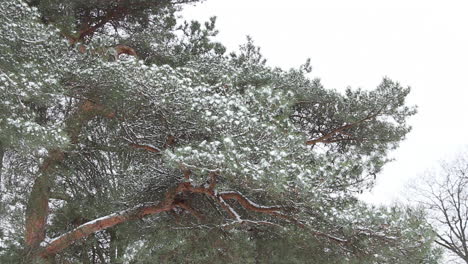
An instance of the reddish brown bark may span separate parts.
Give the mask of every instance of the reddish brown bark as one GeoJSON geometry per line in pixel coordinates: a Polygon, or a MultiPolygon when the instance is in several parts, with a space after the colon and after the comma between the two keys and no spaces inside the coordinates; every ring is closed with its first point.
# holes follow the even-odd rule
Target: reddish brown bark
{"type": "Polygon", "coordinates": [[[107,54],[107,52],[114,54],[115,58],[115,60],[118,60],[120,55],[122,54],[126,54],[132,56],[137,57],[137,55],[136,51],[132,48],[128,46],[119,44],[113,47],[93,49],[94,50],[88,50],[86,46],[82,44],[78,44],[77,48],[79,52],[84,54],[88,52],[93,55],[100,55],[102,56],[107,54]],[[111,50],[114,49],[115,53],[111,50]]]}
{"type": "MultiPolygon", "coordinates": [[[[214,198],[228,199],[232,199],[236,200],[247,210],[275,215],[279,213],[280,208],[275,206],[271,207],[261,206],[254,203],[238,192],[229,192],[217,193],[212,189],[214,185],[207,187],[196,187],[188,182],[181,183],[172,191],[167,192],[165,200],[157,204],[143,204],[127,210],[116,213],[85,223],[66,233],[52,240],[38,255],[41,259],[47,259],[62,251],[77,241],[94,233],[119,224],[144,217],[150,215],[172,210],[173,208],[178,207],[186,210],[192,214],[200,220],[204,217],[197,212],[185,202],[176,199],[176,195],[185,192],[205,194],[214,198]]],[[[231,210],[233,210],[228,204],[224,204],[231,210]]],[[[263,223],[264,221],[258,222],[263,223]]]]}
{"type": "Polygon", "coordinates": [[[25,240],[26,245],[29,250],[33,250],[39,247],[40,243],[44,240],[45,236],[45,230],[47,217],[48,205],[48,197],[49,199],[48,190],[49,186],[48,182],[49,180],[47,174],[41,174],[35,181],[31,193],[26,213],[25,240]]]}
{"type": "Polygon", "coordinates": [[[160,152],[160,150],[154,147],[148,145],[144,145],[132,143],[129,144],[129,145],[134,148],[144,149],[145,150],[156,153],[160,152]]]}
{"type": "MultiPolygon", "coordinates": [[[[50,184],[55,166],[63,160],[64,156],[63,152],[59,150],[52,150],[40,167],[39,174],[34,182],[27,206],[25,220],[25,242],[27,258],[28,263],[35,262],[39,259],[46,260],[51,256],[67,247],[74,242],[92,233],[135,218],[140,218],[146,215],[158,213],[168,209],[175,205],[164,203],[160,205],[143,206],[125,211],[124,216],[120,215],[114,215],[101,221],[92,221],[82,225],[70,232],[54,240],[51,244],[41,251],[40,245],[44,240],[47,220],[49,208],[48,201],[50,197],[50,184]]],[[[91,22],[91,16],[80,27],[78,35],[74,36],[64,33],[61,34],[68,39],[70,45],[74,45],[85,40],[91,36],[98,30],[111,21],[117,21],[133,11],[121,5],[118,5],[110,9],[106,10],[105,15],[91,22]]],[[[76,116],[71,118],[78,123],[74,125],[67,124],[67,131],[72,143],[77,143],[79,134],[84,123],[94,116],[99,115],[109,118],[115,118],[115,113],[107,108],[87,99],[79,108],[76,116]]],[[[119,45],[115,47],[117,55],[124,54],[135,56],[137,55],[133,48],[123,45],[119,45]]],[[[81,45],[77,48],[82,52],[86,52],[86,47],[81,45]]],[[[151,5],[159,5],[159,2],[147,2],[151,5]]],[[[143,5],[142,9],[147,8],[143,5]]]]}
{"type": "Polygon", "coordinates": [[[279,207],[273,206],[269,207],[263,206],[258,205],[249,200],[244,196],[240,193],[236,192],[224,192],[219,194],[219,196],[223,198],[224,200],[233,199],[240,203],[245,209],[256,212],[271,214],[275,214],[280,212],[281,208],[279,207]]]}
{"type": "Polygon", "coordinates": [[[128,55],[137,57],[137,55],[136,51],[132,48],[128,46],[124,45],[118,45],[114,47],[116,51],[117,55],[118,56],[122,54],[126,54],[128,55]]]}
{"type": "Polygon", "coordinates": [[[185,210],[194,216],[199,220],[201,221],[204,220],[204,217],[187,203],[183,201],[178,201],[180,202],[175,203],[175,207],[176,206],[185,210]]]}
{"type": "MultiPolygon", "coordinates": [[[[65,155],[63,151],[58,149],[49,150],[48,156],[40,166],[38,176],[34,182],[27,204],[25,222],[25,244],[26,254],[29,259],[28,261],[34,262],[40,256],[36,253],[40,250],[40,245],[44,240],[49,208],[50,188],[51,178],[54,172],[55,167],[64,159],[65,155]]],[[[77,143],[79,134],[86,121],[97,115],[101,115],[112,118],[116,115],[105,107],[87,100],[78,107],[78,112],[71,119],[76,122],[68,127],[68,134],[73,143],[77,143]]]]}
{"type": "Polygon", "coordinates": [[[90,120],[97,116],[99,116],[111,119],[116,117],[116,113],[110,108],[104,105],[100,104],[88,99],[87,99],[78,105],[77,110],[75,114],[69,118],[67,126],[67,133],[71,141],[71,143],[76,144],[78,143],[80,134],[84,125],[90,120]]]}
{"type": "Polygon", "coordinates": [[[67,36],[68,39],[70,44],[74,44],[78,42],[83,41],[86,37],[94,35],[94,34],[97,30],[101,28],[109,22],[113,20],[117,20],[122,17],[126,15],[126,9],[120,6],[116,6],[115,8],[111,10],[107,10],[107,14],[105,16],[98,18],[100,20],[93,22],[96,24],[91,25],[90,17],[89,19],[88,17],[87,22],[82,25],[81,24],[81,29],[79,32],[78,36],[76,37],[67,36]]]}
{"type": "MultiPolygon", "coordinates": [[[[152,7],[155,7],[161,4],[160,1],[147,1],[149,2],[134,3],[130,6],[125,6],[126,3],[119,4],[111,8],[106,10],[102,10],[104,15],[94,18],[88,16],[80,27],[79,34],[75,37],[68,37],[70,44],[73,44],[84,40],[89,37],[94,36],[95,32],[104,27],[107,23],[111,23],[123,19],[125,16],[130,15],[134,12],[152,7]]],[[[179,1],[175,1],[171,4],[179,4],[179,1]]],[[[180,3],[184,3],[184,1],[180,1],[180,3]]]]}
{"type": "Polygon", "coordinates": [[[376,113],[368,116],[364,118],[353,123],[347,124],[337,128],[318,138],[306,141],[306,145],[314,145],[318,143],[330,143],[342,141],[346,140],[350,140],[350,138],[341,138],[337,139],[333,137],[337,134],[343,134],[349,136],[351,135],[347,133],[346,134],[345,130],[355,127],[359,125],[376,117],[380,114],[381,110],[380,110],[376,113]]]}
{"type": "MultiPolygon", "coordinates": [[[[143,149],[152,152],[157,153],[162,151],[159,148],[146,144],[131,143],[128,145],[134,148],[143,149]]],[[[166,141],[162,147],[162,149],[165,149],[169,147],[175,143],[175,137],[171,135],[169,135],[166,140],[166,141]]],[[[186,179],[190,178],[189,177],[190,172],[188,169],[180,167],[183,172],[186,179]]]]}
{"type": "Polygon", "coordinates": [[[125,222],[143,217],[147,215],[157,214],[158,213],[171,210],[174,206],[172,203],[163,203],[155,205],[149,205],[145,206],[143,205],[124,211],[107,216],[91,221],[80,226],[69,232],[62,235],[51,242],[39,255],[43,258],[47,258],[56,254],[65,249],[73,243],[94,233],[125,222]]]}
{"type": "Polygon", "coordinates": [[[94,102],[90,100],[85,100],[79,107],[81,111],[80,111],[79,115],[84,115],[82,114],[93,116],[98,115],[111,119],[115,117],[116,115],[114,111],[103,105],[94,102]]]}
{"type": "Polygon", "coordinates": [[[40,243],[44,240],[45,236],[46,223],[49,209],[48,202],[50,194],[50,181],[49,176],[52,172],[56,164],[63,160],[64,156],[62,152],[58,150],[50,150],[48,156],[40,167],[40,173],[34,182],[30,197],[29,198],[26,213],[25,239],[26,249],[28,255],[39,248],[40,243]]]}

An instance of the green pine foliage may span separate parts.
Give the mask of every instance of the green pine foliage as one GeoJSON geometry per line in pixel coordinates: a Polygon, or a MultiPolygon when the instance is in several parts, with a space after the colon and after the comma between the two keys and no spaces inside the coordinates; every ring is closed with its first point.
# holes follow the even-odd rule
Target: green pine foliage
{"type": "Polygon", "coordinates": [[[59,236],[97,218],[130,208],[160,201],[177,185],[185,181],[183,172],[190,171],[190,184],[202,188],[212,173],[217,174],[216,193],[234,191],[256,207],[278,205],[281,213],[267,214],[256,212],[234,200],[225,201],[224,205],[203,194],[191,193],[177,194],[178,201],[190,206],[191,210],[181,207],[102,230],[77,241],[53,257],[56,263],[409,263],[436,263],[440,255],[432,246],[434,236],[421,211],[404,207],[374,208],[357,201],[357,195],[372,186],[376,176],[388,161],[387,152],[394,149],[410,130],[406,118],[416,113],[415,108],[404,104],[410,89],[386,77],[374,91],[348,90],[343,94],[323,87],[318,79],[309,79],[310,62],[288,71],[268,66],[259,49],[250,39],[237,51],[227,55],[223,45],[213,40],[217,33],[214,18],[205,23],[177,21],[175,12],[184,4],[197,1],[184,0],[150,1],[145,0],[105,1],[5,0],[0,8],[0,142],[4,149],[1,176],[2,200],[0,260],[5,263],[24,260],[25,212],[40,177],[47,171],[46,191],[49,203],[46,236],[38,251],[59,236]],[[118,44],[134,48],[138,56],[120,55],[117,60],[108,54],[118,44]],[[45,166],[53,153],[60,153],[49,168],[45,166]]]}
{"type": "Polygon", "coordinates": [[[63,124],[48,122],[48,110],[52,111],[65,98],[60,84],[65,61],[55,55],[67,56],[68,50],[67,44],[59,36],[56,28],[38,23],[39,14],[36,8],[30,8],[25,3],[16,1],[8,1],[2,3],[0,33],[1,37],[0,46],[1,59],[0,64],[0,99],[2,103],[0,107],[0,125],[1,131],[0,140],[4,146],[27,152],[54,146],[60,146],[68,141],[63,130],[63,124]]]}

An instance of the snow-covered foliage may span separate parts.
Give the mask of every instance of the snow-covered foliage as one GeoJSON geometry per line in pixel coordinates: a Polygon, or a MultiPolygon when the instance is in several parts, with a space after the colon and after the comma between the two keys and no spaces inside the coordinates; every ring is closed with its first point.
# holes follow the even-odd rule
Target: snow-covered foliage
{"type": "Polygon", "coordinates": [[[3,1],[0,11],[0,98],[1,102],[0,107],[0,139],[4,145],[10,145],[21,151],[26,152],[40,148],[55,147],[65,144],[67,140],[62,123],[46,122],[50,113],[55,105],[60,105],[65,98],[63,87],[60,83],[63,77],[64,70],[68,68],[71,60],[66,41],[60,37],[58,29],[39,23],[39,14],[37,8],[32,8],[22,1],[3,1]]]}
{"type": "MultiPolygon", "coordinates": [[[[112,262],[115,258],[136,259],[144,253],[155,260],[169,257],[171,250],[192,248],[193,239],[185,236],[191,232],[208,237],[212,230],[230,233],[239,244],[222,250],[220,240],[207,240],[213,257],[216,251],[249,260],[256,253],[244,249],[273,237],[285,238],[283,246],[299,263],[314,252],[330,258],[384,262],[406,253],[409,259],[428,255],[432,238],[422,216],[395,209],[369,208],[357,202],[356,195],[372,185],[376,175],[387,161],[387,151],[396,147],[410,129],[405,120],[416,111],[404,103],[409,90],[386,78],[374,91],[349,90],[344,94],[325,89],[318,80],[308,79],[309,63],[288,71],[268,66],[250,39],[236,54],[224,55],[224,46],[211,40],[216,34],[214,18],[203,26],[197,22],[176,25],[171,3],[192,1],[171,1],[152,15],[130,6],[119,7],[121,1],[89,1],[88,6],[75,1],[45,9],[52,1],[35,1],[28,5],[18,0],[5,0],[0,8],[0,95],[3,101],[0,107],[0,145],[5,147],[4,172],[8,173],[9,187],[3,200],[14,211],[23,212],[28,203],[27,220],[36,224],[44,219],[34,215],[33,199],[46,199],[44,212],[47,228],[37,224],[48,235],[41,242],[42,248],[57,242],[62,234],[74,235],[78,229],[94,228],[99,221],[120,221],[123,216],[117,212],[134,212],[172,198],[173,208],[167,214],[150,217],[146,220],[101,230],[60,253],[56,260],[82,261],[85,256],[73,252],[103,252],[101,258],[112,262]],[[134,47],[138,56],[108,56],[120,42],[134,47]],[[33,7],[37,2],[42,12],[41,21],[55,21],[47,26],[40,22],[38,10],[33,7]],[[299,250],[293,248],[296,240],[308,244],[299,250]],[[176,186],[185,186],[185,190],[170,196],[176,186]],[[164,238],[147,236],[149,231],[162,233],[164,238]],[[163,226],[162,231],[155,231],[154,226],[163,226]],[[68,12],[51,12],[57,9],[68,12]]],[[[12,236],[9,241],[21,241],[22,227],[10,225],[12,236]]],[[[140,213],[127,219],[139,218],[147,214],[140,213]]],[[[202,261],[206,251],[195,259],[202,261]]]]}

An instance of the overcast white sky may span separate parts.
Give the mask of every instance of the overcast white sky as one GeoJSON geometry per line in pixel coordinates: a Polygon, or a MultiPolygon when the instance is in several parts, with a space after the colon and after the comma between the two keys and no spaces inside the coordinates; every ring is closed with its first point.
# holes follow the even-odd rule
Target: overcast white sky
{"type": "Polygon", "coordinates": [[[408,181],[434,166],[441,160],[448,158],[468,144],[468,1],[392,0],[288,0],[208,0],[193,7],[186,8],[182,15],[188,19],[206,20],[213,15],[218,17],[219,40],[232,51],[246,41],[246,35],[250,35],[259,46],[270,65],[285,68],[296,67],[304,63],[307,58],[311,58],[313,68],[311,78],[320,77],[325,87],[341,90],[348,86],[374,89],[385,75],[407,86],[413,87],[408,102],[419,106],[419,113],[410,120],[413,130],[398,150],[391,155],[397,160],[387,165],[372,192],[364,196],[369,202],[389,204],[401,196],[408,181]]]}

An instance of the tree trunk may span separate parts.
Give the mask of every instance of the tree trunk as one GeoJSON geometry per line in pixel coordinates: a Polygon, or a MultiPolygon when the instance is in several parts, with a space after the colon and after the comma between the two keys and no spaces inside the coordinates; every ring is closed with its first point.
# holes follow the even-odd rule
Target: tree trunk
{"type": "Polygon", "coordinates": [[[26,247],[26,257],[27,255],[34,264],[41,244],[45,237],[45,230],[48,213],[49,185],[49,177],[48,173],[41,173],[34,183],[28,203],[26,213],[25,241],[26,247]]]}
{"type": "Polygon", "coordinates": [[[49,155],[42,164],[39,170],[39,175],[34,182],[27,206],[26,211],[25,242],[25,249],[26,263],[47,263],[52,261],[40,256],[41,249],[40,244],[44,241],[49,207],[48,203],[50,194],[50,178],[57,163],[63,159],[63,153],[58,150],[50,150],[49,155]]]}

